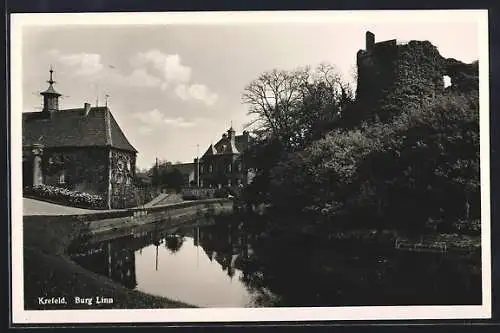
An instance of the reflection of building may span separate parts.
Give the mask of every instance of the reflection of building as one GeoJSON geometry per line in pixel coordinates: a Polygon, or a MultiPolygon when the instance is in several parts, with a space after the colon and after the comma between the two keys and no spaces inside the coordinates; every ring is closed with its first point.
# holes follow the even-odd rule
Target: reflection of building
{"type": "Polygon", "coordinates": [[[86,255],[74,257],[74,260],[84,267],[98,274],[108,277],[114,281],[130,289],[134,289],[137,284],[135,268],[135,250],[126,246],[128,239],[127,237],[124,241],[120,240],[109,241],[100,244],[98,248],[86,255]]]}
{"type": "MultiPolygon", "coordinates": [[[[242,157],[244,152],[249,144],[250,137],[248,132],[244,131],[242,135],[237,136],[232,126],[215,145],[210,145],[199,161],[199,178],[201,187],[211,187],[234,186],[245,185],[251,182],[251,177],[242,157]]],[[[198,160],[194,159],[194,163],[197,169],[198,160]]]]}
{"type": "Polygon", "coordinates": [[[108,208],[121,208],[135,203],[132,198],[125,198],[133,187],[132,180],[135,173],[136,155],[137,151],[129,142],[107,106],[101,107],[92,107],[86,102],[83,108],[67,109],[59,109],[59,99],[61,95],[54,89],[51,69],[48,89],[40,94],[43,96],[43,108],[41,112],[30,112],[22,114],[23,150],[23,186],[46,184],[94,194],[98,194],[105,198],[105,203],[108,208]]]}
{"type": "Polygon", "coordinates": [[[193,230],[194,245],[201,247],[211,261],[214,260],[220,264],[223,270],[227,272],[230,277],[234,277],[235,269],[241,269],[238,264],[238,258],[248,258],[250,246],[246,234],[237,232],[228,225],[218,225],[214,226],[201,228],[197,227],[193,230]]]}
{"type": "Polygon", "coordinates": [[[113,246],[111,242],[108,242],[108,276],[113,280],[118,282],[128,288],[133,289],[137,285],[135,267],[135,251],[124,248],[120,248],[117,246],[113,246]]]}

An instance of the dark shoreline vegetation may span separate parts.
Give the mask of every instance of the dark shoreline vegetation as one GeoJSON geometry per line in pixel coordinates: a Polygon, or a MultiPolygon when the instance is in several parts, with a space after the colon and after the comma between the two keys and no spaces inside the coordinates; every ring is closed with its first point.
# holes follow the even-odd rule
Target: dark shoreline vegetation
{"type": "Polygon", "coordinates": [[[159,297],[128,289],[114,282],[107,278],[91,272],[81,267],[69,258],[66,253],[67,247],[76,239],[85,235],[85,224],[77,220],[51,220],[51,217],[44,217],[43,220],[39,219],[29,221],[25,218],[23,231],[24,243],[24,298],[26,310],[73,309],[137,309],[160,308],[193,308],[194,306],[165,298],[159,297]],[[84,305],[74,305],[72,301],[75,296],[93,298],[97,296],[114,298],[114,304],[102,304],[90,306],[84,305]],[[37,297],[65,297],[68,301],[68,305],[40,305],[37,297]]]}
{"type": "Polygon", "coordinates": [[[427,235],[451,234],[477,236],[481,233],[480,194],[478,63],[464,64],[443,58],[429,42],[412,42],[407,45],[395,46],[400,54],[377,74],[371,73],[375,68],[365,68],[358,61],[358,82],[356,96],[332,65],[320,65],[316,69],[300,68],[294,71],[274,70],[263,74],[246,87],[242,98],[256,118],[253,141],[245,155],[245,162],[255,173],[252,183],[243,190],[241,200],[247,204],[271,206],[276,214],[286,216],[307,216],[303,219],[281,219],[268,227],[291,235],[306,232],[321,237],[335,232],[361,229],[394,230],[411,238],[418,238],[427,235]],[[457,79],[448,87],[444,88],[442,75],[453,65],[457,79]],[[388,68],[405,71],[408,75],[392,76],[388,68]],[[385,89],[376,82],[387,84],[385,89]]]}

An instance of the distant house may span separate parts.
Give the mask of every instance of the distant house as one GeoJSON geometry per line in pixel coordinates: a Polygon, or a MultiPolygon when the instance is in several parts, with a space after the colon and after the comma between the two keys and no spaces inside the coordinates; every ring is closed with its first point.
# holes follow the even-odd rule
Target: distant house
{"type": "Polygon", "coordinates": [[[82,108],[68,109],[59,109],[58,99],[61,95],[54,89],[53,72],[51,68],[48,89],[40,94],[43,96],[43,108],[41,112],[22,113],[23,175],[23,186],[31,186],[39,184],[47,184],[99,195],[105,198],[107,208],[122,208],[131,205],[134,199],[130,197],[133,191],[137,150],[131,145],[107,106],[103,107],[93,107],[85,102],[82,108]]]}
{"type": "Polygon", "coordinates": [[[235,186],[246,185],[251,182],[251,175],[243,160],[243,153],[249,145],[250,139],[248,131],[244,131],[242,135],[237,135],[232,126],[227,132],[223,134],[220,140],[214,145],[211,144],[199,160],[199,165],[198,167],[198,160],[194,158],[195,170],[195,177],[199,175],[199,183],[200,187],[217,188],[228,186],[235,186]],[[199,173],[196,171],[199,167],[199,173]]]}

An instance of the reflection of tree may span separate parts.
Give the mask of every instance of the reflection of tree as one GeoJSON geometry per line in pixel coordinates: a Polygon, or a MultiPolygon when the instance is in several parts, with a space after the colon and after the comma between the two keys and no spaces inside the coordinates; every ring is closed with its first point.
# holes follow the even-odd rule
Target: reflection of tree
{"type": "Polygon", "coordinates": [[[174,254],[180,250],[184,242],[184,236],[180,235],[172,234],[167,234],[165,237],[165,247],[173,254],[174,254]]]}

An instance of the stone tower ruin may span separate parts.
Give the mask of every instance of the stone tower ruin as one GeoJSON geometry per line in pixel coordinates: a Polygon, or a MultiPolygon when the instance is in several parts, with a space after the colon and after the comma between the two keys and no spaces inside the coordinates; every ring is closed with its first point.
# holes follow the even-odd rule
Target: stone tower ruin
{"type": "Polygon", "coordinates": [[[398,43],[395,39],[376,43],[375,35],[367,30],[366,35],[366,49],[357,51],[357,67],[358,73],[356,99],[356,111],[358,119],[369,120],[377,119],[384,120],[389,119],[400,110],[413,104],[419,104],[427,99],[451,90],[467,92],[478,88],[478,61],[466,64],[454,59],[442,57],[437,48],[428,41],[411,41],[405,44],[398,43]],[[451,79],[451,87],[445,87],[444,80],[445,75],[451,79]]]}

